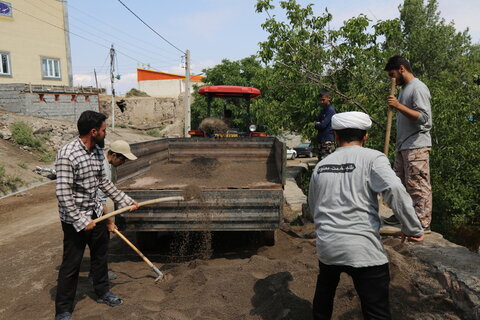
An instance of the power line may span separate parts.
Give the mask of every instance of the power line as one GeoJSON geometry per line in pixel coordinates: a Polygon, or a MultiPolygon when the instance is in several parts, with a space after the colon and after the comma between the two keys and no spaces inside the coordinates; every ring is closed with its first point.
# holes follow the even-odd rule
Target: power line
{"type": "MultiPolygon", "coordinates": [[[[154,58],[145,54],[146,51],[152,54],[162,56],[157,53],[143,48],[143,52],[138,50],[138,46],[136,46],[114,35],[95,29],[95,31],[99,31],[104,34],[110,37],[115,38],[120,41],[136,49],[128,48],[124,46],[119,46],[125,50],[137,55],[142,55],[146,58],[154,61],[158,59],[160,61],[169,63],[173,63],[173,59],[169,60],[154,58]]],[[[78,26],[74,24],[70,23],[70,24],[80,31],[82,31],[104,41],[109,42],[111,41],[87,30],[83,29],[78,26]]],[[[55,17],[63,19],[63,15],[62,17],[57,16],[50,11],[52,10],[47,10],[37,5],[29,0],[30,4],[39,9],[47,14],[55,17]]],[[[89,27],[91,27],[90,25],[75,17],[71,16],[70,17],[76,20],[89,27]]],[[[58,9],[48,4],[44,3],[53,9],[58,9]]],[[[117,46],[118,48],[118,43],[117,46]]]]}
{"type": "Polygon", "coordinates": [[[174,45],[160,34],[155,30],[151,27],[143,20],[136,14],[127,6],[120,0],[117,0],[129,11],[138,19],[150,29],[156,34],[173,47],[179,51],[184,54],[186,54],[186,53],[174,45]]]}
{"type": "MultiPolygon", "coordinates": [[[[138,38],[138,35],[134,35],[130,34],[124,30],[122,30],[118,28],[111,24],[109,24],[84,11],[76,7],[75,7],[70,3],[69,2],[68,7],[73,9],[86,16],[104,25],[121,32],[121,33],[129,36],[137,41],[143,42],[144,43],[151,47],[154,47],[161,50],[165,50],[165,48],[162,48],[156,45],[138,38]]],[[[163,53],[170,55],[170,56],[175,55],[173,56],[177,57],[177,54],[173,54],[172,52],[166,51],[163,53]]],[[[161,56],[167,59],[169,59],[172,57],[167,57],[163,55],[159,54],[161,56]]]]}
{"type": "MultiPolygon", "coordinates": [[[[21,10],[12,6],[11,7],[11,8],[19,12],[23,13],[40,21],[67,32],[78,37],[93,43],[105,48],[110,49],[110,48],[106,46],[91,39],[89,39],[85,37],[65,29],[59,26],[57,26],[49,22],[39,18],[35,16],[21,10]]],[[[145,65],[147,64],[143,62],[124,53],[120,51],[116,50],[116,51],[124,56],[137,62],[145,65]]]]}

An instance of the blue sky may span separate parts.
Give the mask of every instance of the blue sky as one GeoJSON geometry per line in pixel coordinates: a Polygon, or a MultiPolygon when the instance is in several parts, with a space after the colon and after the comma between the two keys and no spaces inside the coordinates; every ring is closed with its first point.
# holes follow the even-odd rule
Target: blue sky
{"type": "MultiPolygon", "coordinates": [[[[93,69],[97,70],[97,77],[101,86],[109,88],[109,49],[112,43],[117,50],[118,73],[122,78],[114,84],[119,94],[124,93],[133,87],[137,87],[136,76],[136,68],[149,66],[155,70],[183,74],[182,61],[183,53],[168,44],[144,25],[117,0],[68,0],[68,6],[70,25],[74,85],[95,85],[93,69]]],[[[160,34],[182,51],[189,49],[191,53],[192,72],[198,74],[203,69],[220,63],[222,59],[237,60],[256,53],[258,48],[258,43],[266,39],[267,35],[260,26],[266,19],[265,14],[256,14],[254,0],[197,0],[183,1],[121,0],[126,5],[160,34]]],[[[313,3],[315,12],[321,14],[326,6],[333,15],[333,28],[340,26],[344,20],[363,13],[374,21],[398,17],[398,6],[402,0],[336,0],[308,1],[298,0],[302,4],[313,3]]],[[[458,30],[462,31],[468,27],[475,42],[480,42],[479,0],[439,0],[440,15],[448,21],[454,21],[458,30]]]]}

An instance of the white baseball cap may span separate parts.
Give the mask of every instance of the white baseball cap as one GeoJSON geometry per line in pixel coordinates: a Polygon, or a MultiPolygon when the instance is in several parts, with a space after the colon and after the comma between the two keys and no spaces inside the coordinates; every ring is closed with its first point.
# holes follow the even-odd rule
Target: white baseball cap
{"type": "Polygon", "coordinates": [[[122,140],[117,140],[112,143],[111,142],[110,150],[115,153],[121,154],[130,160],[136,160],[137,158],[131,151],[130,146],[128,143],[122,140]]]}

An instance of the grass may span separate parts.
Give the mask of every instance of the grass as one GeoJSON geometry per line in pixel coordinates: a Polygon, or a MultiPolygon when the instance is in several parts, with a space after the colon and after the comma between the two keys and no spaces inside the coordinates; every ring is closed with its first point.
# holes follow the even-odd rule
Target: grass
{"type": "Polygon", "coordinates": [[[39,156],[38,160],[41,162],[47,163],[51,162],[55,160],[55,154],[51,153],[53,152],[46,151],[39,156]]]}
{"type": "Polygon", "coordinates": [[[8,176],[6,173],[5,168],[3,164],[0,164],[0,192],[4,194],[5,194],[10,191],[15,192],[18,188],[19,187],[25,184],[25,183],[21,178],[13,176],[8,176]]]}
{"type": "Polygon", "coordinates": [[[125,94],[127,98],[132,97],[149,97],[149,95],[145,92],[139,90],[135,88],[133,88],[125,94]]]}
{"type": "Polygon", "coordinates": [[[157,129],[153,129],[146,131],[146,134],[153,137],[160,137],[161,135],[159,130],[157,129]]]}
{"type": "Polygon", "coordinates": [[[28,166],[25,162],[21,162],[17,164],[20,168],[25,169],[29,168],[28,167],[28,166]]]}
{"type": "Polygon", "coordinates": [[[13,139],[17,144],[30,147],[37,150],[42,146],[41,141],[37,138],[33,136],[32,129],[24,122],[20,121],[18,122],[13,122],[10,127],[13,139]]]}
{"type": "MultiPolygon", "coordinates": [[[[12,133],[12,138],[18,145],[27,146],[35,150],[37,155],[40,162],[49,162],[54,161],[55,155],[45,147],[43,145],[40,139],[34,136],[32,130],[30,126],[24,122],[19,121],[12,123],[10,128],[12,133]]],[[[42,135],[42,139],[47,140],[52,139],[48,133],[42,135]]]]}

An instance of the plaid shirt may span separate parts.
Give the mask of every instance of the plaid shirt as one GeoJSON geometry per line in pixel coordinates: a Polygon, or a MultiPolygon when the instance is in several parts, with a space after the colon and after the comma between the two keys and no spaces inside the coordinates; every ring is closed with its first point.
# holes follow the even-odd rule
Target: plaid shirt
{"type": "Polygon", "coordinates": [[[94,212],[97,217],[102,216],[103,210],[101,201],[97,194],[101,190],[122,208],[133,203],[133,200],[123,192],[117,189],[111,181],[107,178],[103,164],[104,156],[102,149],[96,145],[90,153],[79,137],[77,139],[67,144],[58,151],[55,166],[57,176],[56,189],[56,194],[58,201],[60,219],[67,224],[72,224],[77,232],[83,230],[92,219],[94,212]]]}

